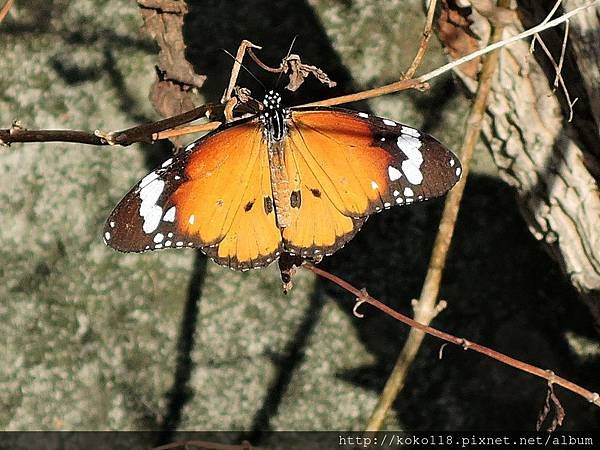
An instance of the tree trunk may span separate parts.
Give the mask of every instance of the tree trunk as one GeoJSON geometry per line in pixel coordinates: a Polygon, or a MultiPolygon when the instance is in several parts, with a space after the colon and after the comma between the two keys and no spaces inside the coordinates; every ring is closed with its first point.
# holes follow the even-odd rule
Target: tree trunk
{"type": "MultiPolygon", "coordinates": [[[[600,328],[600,199],[598,187],[600,176],[600,90],[600,46],[599,8],[592,7],[576,15],[570,22],[569,37],[562,74],[571,99],[579,98],[573,109],[572,122],[567,121],[571,113],[564,91],[553,87],[556,71],[538,42],[533,56],[529,54],[530,41],[520,41],[502,49],[499,67],[493,87],[482,134],[503,179],[516,189],[521,210],[533,235],[540,240],[560,264],[564,272],[590,308],[596,322],[600,328]]],[[[542,21],[552,8],[554,1],[528,1],[520,1],[517,12],[519,18],[505,28],[505,37],[513,35],[542,21]]],[[[542,33],[541,37],[557,63],[560,56],[565,25],[542,33]]],[[[490,25],[489,20],[473,8],[469,17],[471,31],[477,31],[483,47],[487,42],[490,25]]],[[[474,80],[459,70],[458,74],[471,92],[477,87],[474,80]]],[[[565,10],[574,9],[587,0],[565,1],[565,10]]]]}

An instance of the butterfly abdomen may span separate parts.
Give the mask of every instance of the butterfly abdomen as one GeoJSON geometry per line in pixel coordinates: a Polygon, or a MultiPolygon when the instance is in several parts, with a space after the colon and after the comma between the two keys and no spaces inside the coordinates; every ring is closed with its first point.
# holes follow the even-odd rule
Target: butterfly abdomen
{"type": "Polygon", "coordinates": [[[284,148],[283,141],[276,141],[274,142],[269,142],[269,161],[273,199],[276,215],[277,224],[279,228],[286,228],[290,222],[290,217],[291,199],[292,195],[290,187],[290,183],[284,157],[284,148]]]}

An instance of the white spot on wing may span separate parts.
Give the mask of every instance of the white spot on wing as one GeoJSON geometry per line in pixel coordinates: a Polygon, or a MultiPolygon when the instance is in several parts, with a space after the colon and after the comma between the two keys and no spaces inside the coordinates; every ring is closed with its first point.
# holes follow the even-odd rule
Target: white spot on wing
{"type": "Polygon", "coordinates": [[[163,217],[163,221],[168,222],[174,222],[175,220],[176,207],[174,206],[167,210],[163,217]]]}
{"type": "Polygon", "coordinates": [[[400,193],[398,190],[394,190],[393,192],[393,196],[397,197],[400,193]]]}
{"type": "Polygon", "coordinates": [[[375,181],[371,181],[371,186],[373,190],[374,190],[378,189],[379,186],[378,185],[375,181]]]}
{"type": "Polygon", "coordinates": [[[196,145],[197,141],[195,141],[191,143],[184,148],[184,151],[191,151],[196,145]]]}
{"type": "Polygon", "coordinates": [[[178,241],[177,243],[176,241],[176,246],[179,247],[183,246],[183,242],[182,241],[178,241]]]}
{"type": "Polygon", "coordinates": [[[455,163],[455,160],[454,159],[450,159],[449,165],[451,166],[449,167],[454,167],[455,163]]]}
{"type": "Polygon", "coordinates": [[[423,161],[423,157],[422,153],[419,149],[423,143],[419,139],[413,136],[403,134],[398,137],[397,142],[399,148],[409,159],[413,161],[416,166],[420,167],[423,161]]]}
{"type": "Polygon", "coordinates": [[[164,168],[168,166],[173,162],[173,158],[170,158],[164,162],[162,162],[164,163],[160,166],[164,168]]]}
{"type": "Polygon", "coordinates": [[[404,192],[404,196],[408,197],[412,197],[414,194],[413,190],[409,187],[405,187],[404,192]]]}
{"type": "Polygon", "coordinates": [[[423,162],[423,154],[419,149],[423,143],[419,139],[411,135],[403,134],[397,138],[397,144],[401,151],[405,154],[408,159],[402,162],[402,170],[411,184],[416,185],[420,184],[423,180],[423,175],[420,169],[423,162]]]}
{"type": "Polygon", "coordinates": [[[155,172],[151,172],[151,173],[144,177],[140,182],[138,187],[141,189],[148,185],[151,182],[158,178],[158,174],[155,172]]]}
{"type": "Polygon", "coordinates": [[[154,237],[154,239],[153,239],[155,243],[159,243],[163,241],[164,237],[165,236],[161,233],[157,233],[154,237]]]}
{"type": "Polygon", "coordinates": [[[383,123],[388,126],[396,126],[396,122],[393,121],[388,119],[383,119],[383,123]]]}
{"type": "Polygon", "coordinates": [[[110,225],[111,228],[114,228],[115,226],[115,222],[113,221],[111,221],[109,225],[110,225]]]}
{"type": "Polygon", "coordinates": [[[389,167],[388,165],[388,171],[389,177],[391,181],[395,181],[399,179],[402,175],[402,173],[396,168],[390,165],[389,167]]]}
{"type": "Polygon", "coordinates": [[[109,231],[105,232],[104,236],[106,241],[110,240],[111,236],[109,232],[107,232],[109,231]]]}
{"type": "Polygon", "coordinates": [[[165,247],[167,247],[171,246],[172,242],[169,240],[168,240],[164,243],[165,247]]]}
{"type": "Polygon", "coordinates": [[[157,179],[158,175],[154,172],[153,172],[144,178],[140,184],[142,187],[139,193],[140,199],[142,200],[139,211],[139,215],[144,219],[143,227],[143,231],[148,234],[153,232],[157,228],[162,216],[162,208],[156,204],[163,191],[165,184],[163,180],[157,179]],[[151,181],[143,181],[148,179],[151,181]]]}
{"type": "Polygon", "coordinates": [[[363,112],[359,112],[358,115],[358,116],[363,118],[367,118],[369,117],[368,114],[367,114],[363,112]]]}
{"type": "Polygon", "coordinates": [[[462,171],[460,167],[457,167],[455,172],[456,174],[456,176],[460,176],[460,175],[462,171]]]}
{"type": "Polygon", "coordinates": [[[191,216],[190,214],[189,221],[190,224],[194,224],[195,220],[195,216],[192,214],[191,216]]]}
{"type": "Polygon", "coordinates": [[[420,133],[415,129],[410,127],[404,126],[403,125],[401,131],[404,135],[405,134],[415,137],[420,137],[420,133]]]}
{"type": "Polygon", "coordinates": [[[412,164],[411,160],[406,160],[402,162],[402,169],[406,176],[409,182],[414,185],[418,185],[422,182],[423,178],[422,173],[419,168],[412,164]]]}

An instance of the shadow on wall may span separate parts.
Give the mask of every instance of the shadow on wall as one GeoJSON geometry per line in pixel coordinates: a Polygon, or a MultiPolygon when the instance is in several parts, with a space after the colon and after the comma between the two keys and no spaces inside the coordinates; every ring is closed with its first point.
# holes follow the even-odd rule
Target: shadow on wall
{"type": "MultiPolygon", "coordinates": [[[[516,205],[514,192],[498,179],[473,174],[468,183],[442,285],[441,297],[450,304],[435,320],[435,328],[463,337],[543,368],[551,368],[565,377],[592,388],[597,381],[598,361],[581,361],[569,349],[565,334],[569,332],[597,339],[589,314],[557,266],[529,233],[516,205]]],[[[442,341],[427,336],[419,356],[410,371],[404,390],[395,405],[399,422],[409,430],[449,430],[534,429],[537,416],[543,405],[546,387],[543,381],[472,352],[466,352],[452,345],[444,347],[442,360],[438,359],[442,341]]],[[[439,199],[407,208],[397,208],[371,218],[355,239],[333,257],[324,261],[323,267],[359,287],[367,287],[370,294],[403,313],[412,317],[410,301],[420,293],[444,200],[439,199]]],[[[362,306],[363,320],[354,320],[364,344],[377,359],[376,364],[339,375],[341,379],[380,393],[408,334],[408,328],[368,306],[362,306]]],[[[563,429],[592,429],[598,426],[587,402],[575,395],[561,391],[559,397],[569,413],[563,429]]],[[[328,285],[328,289],[347,313],[352,314],[352,297],[328,285]]]]}
{"type": "MultiPolygon", "coordinates": [[[[512,191],[496,179],[474,175],[469,183],[443,285],[442,295],[451,305],[435,320],[438,327],[541,366],[556,368],[564,376],[585,384],[592,383],[598,364],[577,361],[566,345],[565,332],[570,330],[582,335],[593,335],[589,318],[556,266],[531,237],[519,215],[512,191]]],[[[294,49],[306,62],[324,69],[339,85],[332,90],[311,79],[299,92],[285,95],[288,104],[297,104],[354,91],[352,77],[340,61],[312,8],[305,2],[248,1],[235,6],[214,0],[205,2],[188,1],[190,11],[183,26],[188,58],[195,66],[197,72],[208,76],[203,92],[209,101],[220,98],[227,82],[233,61],[219,49],[234,53],[243,38],[264,46],[259,57],[274,67],[287,52],[293,37],[300,34],[294,49]]],[[[440,343],[428,337],[396,405],[397,418],[408,429],[532,429],[545,395],[545,383],[472,353],[446,347],[442,361],[437,360],[440,343]]],[[[410,299],[419,294],[440,215],[442,200],[406,208],[399,208],[371,218],[356,238],[337,254],[323,261],[323,267],[360,287],[367,287],[370,293],[410,316],[410,299]]],[[[325,290],[350,314],[352,310],[351,297],[319,281],[312,296],[314,303],[297,333],[290,337],[287,356],[278,361],[279,373],[268,390],[269,396],[259,408],[249,434],[254,445],[260,444],[262,433],[268,430],[294,372],[302,360],[305,346],[319,315],[325,290]]],[[[340,380],[379,392],[407,335],[407,328],[365,306],[366,319],[354,320],[364,344],[377,359],[376,365],[340,374],[340,380]]],[[[198,300],[205,275],[205,258],[198,253],[188,292],[190,296],[180,331],[178,364],[162,429],[167,434],[160,439],[168,441],[168,434],[179,426],[182,409],[190,397],[188,385],[198,300]]],[[[588,429],[594,426],[585,401],[566,393],[560,396],[569,413],[565,429],[588,429]]],[[[426,104],[417,104],[429,118],[432,104],[443,105],[448,92],[447,85],[426,104]]],[[[243,85],[250,87],[256,97],[261,97],[263,88],[242,71],[243,85]]],[[[276,77],[249,66],[269,89],[274,85],[276,77]]],[[[148,156],[149,169],[157,164],[148,156]]],[[[156,155],[154,146],[147,154],[156,155]]],[[[359,108],[369,112],[365,104],[359,108]]]]}
{"type": "MultiPolygon", "coordinates": [[[[236,4],[235,8],[229,3],[213,1],[206,2],[188,1],[189,12],[184,21],[184,39],[187,45],[186,57],[194,66],[197,72],[208,76],[202,91],[208,101],[220,99],[228,82],[233,60],[220,49],[225,49],[234,55],[242,39],[247,39],[265,48],[258,53],[263,61],[272,66],[277,66],[288,51],[293,38],[301,31],[293,51],[301,55],[304,62],[323,68],[338,84],[338,88],[330,89],[311,79],[296,93],[284,92],[284,102],[291,105],[349,92],[352,88],[351,77],[342,65],[311,7],[303,2],[285,2],[252,1],[236,4]]],[[[310,310],[295,336],[291,337],[285,356],[278,360],[278,375],[268,389],[269,395],[264,404],[260,406],[254,419],[251,437],[254,443],[260,441],[261,433],[270,429],[269,421],[276,412],[294,371],[301,360],[306,343],[318,318],[322,303],[321,287],[316,285],[310,310]]],[[[183,407],[190,398],[188,383],[191,364],[184,364],[189,361],[192,348],[189,343],[194,338],[184,331],[190,329],[190,319],[184,317],[180,333],[179,362],[174,385],[171,390],[169,407],[162,425],[163,434],[158,441],[167,443],[172,432],[178,428],[183,407]],[[180,338],[187,335],[189,340],[180,338]]],[[[251,89],[255,97],[260,99],[264,94],[263,87],[242,70],[239,84],[251,89]]],[[[260,79],[267,89],[276,88],[277,76],[257,69],[255,65],[249,62],[248,67],[260,79]]],[[[197,270],[190,281],[190,286],[202,284],[206,272],[197,270]]],[[[188,306],[186,313],[195,314],[196,309],[188,306]]],[[[198,259],[205,259],[198,254],[196,268],[200,266],[198,259]]],[[[190,302],[198,301],[190,298],[190,302]]]]}

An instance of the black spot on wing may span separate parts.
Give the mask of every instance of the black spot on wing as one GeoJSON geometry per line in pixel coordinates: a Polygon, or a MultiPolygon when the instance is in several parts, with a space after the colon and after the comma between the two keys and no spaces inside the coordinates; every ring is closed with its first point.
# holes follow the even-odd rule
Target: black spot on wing
{"type": "Polygon", "coordinates": [[[293,208],[299,208],[301,205],[302,200],[300,191],[293,191],[290,196],[290,206],[293,208]]]}
{"type": "Polygon", "coordinates": [[[271,197],[264,197],[264,209],[267,215],[271,213],[273,210],[273,201],[271,197]]]}

